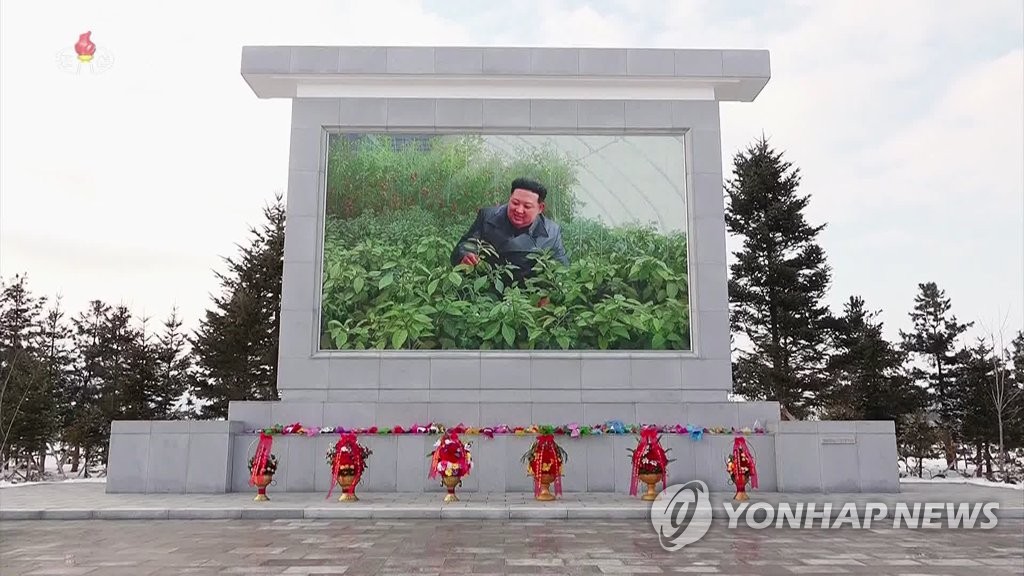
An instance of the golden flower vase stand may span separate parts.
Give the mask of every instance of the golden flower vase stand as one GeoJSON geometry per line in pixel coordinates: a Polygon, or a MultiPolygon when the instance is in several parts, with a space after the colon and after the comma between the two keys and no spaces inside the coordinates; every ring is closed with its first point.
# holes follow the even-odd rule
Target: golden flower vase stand
{"type": "Polygon", "coordinates": [[[747,476],[741,473],[735,478],[736,488],[736,492],[734,496],[734,500],[739,501],[748,501],[749,497],[746,491],[747,476]]]}
{"type": "Polygon", "coordinates": [[[541,501],[555,501],[557,496],[550,491],[550,484],[555,481],[555,476],[553,474],[545,473],[540,475],[540,484],[541,488],[540,493],[536,496],[536,500],[541,501]]]}
{"type": "Polygon", "coordinates": [[[658,492],[656,487],[658,482],[662,480],[662,473],[646,473],[644,474],[639,474],[638,479],[646,484],[647,486],[646,492],[641,496],[641,500],[646,501],[655,501],[658,495],[658,492]]]}
{"type": "Polygon", "coordinates": [[[269,498],[266,493],[267,487],[273,483],[273,474],[264,474],[259,476],[258,476],[254,484],[257,488],[257,494],[253,500],[258,502],[269,501],[269,498]]]}
{"type": "Polygon", "coordinates": [[[459,500],[455,492],[456,488],[461,485],[461,476],[442,476],[442,482],[447,490],[447,494],[444,498],[444,503],[458,502],[459,500]]]}
{"type": "Polygon", "coordinates": [[[342,493],[339,497],[338,502],[354,502],[359,500],[355,493],[354,485],[356,476],[354,470],[347,470],[343,468],[338,474],[336,478],[337,485],[341,488],[342,493]]]}

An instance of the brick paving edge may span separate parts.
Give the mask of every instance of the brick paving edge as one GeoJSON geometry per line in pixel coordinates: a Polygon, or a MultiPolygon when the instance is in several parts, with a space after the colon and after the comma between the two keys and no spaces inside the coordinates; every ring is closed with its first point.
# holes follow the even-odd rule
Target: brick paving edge
{"type": "MultiPolygon", "coordinates": [[[[411,506],[343,505],[328,507],[260,507],[256,506],[213,508],[126,508],[80,509],[0,509],[0,521],[69,520],[215,520],[248,519],[279,520],[292,519],[389,519],[514,520],[599,519],[620,520],[627,519],[648,520],[649,509],[634,506],[622,507],[609,506],[599,507],[592,506],[582,507],[552,503],[547,505],[526,505],[469,507],[465,506],[411,506]]],[[[999,520],[1024,520],[1024,507],[999,509],[995,514],[999,520]]],[[[720,521],[728,518],[724,509],[715,506],[712,517],[720,521]]],[[[833,520],[839,517],[842,508],[833,508],[829,516],[833,520]]],[[[889,510],[883,520],[892,520],[895,516],[894,510],[889,510]]]]}

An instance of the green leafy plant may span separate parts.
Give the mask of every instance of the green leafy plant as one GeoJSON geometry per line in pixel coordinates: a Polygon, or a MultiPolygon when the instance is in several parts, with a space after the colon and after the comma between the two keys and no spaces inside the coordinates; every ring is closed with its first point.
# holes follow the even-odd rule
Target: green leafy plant
{"type": "Polygon", "coordinates": [[[323,255],[321,347],[325,349],[638,350],[685,350],[690,348],[686,238],[682,233],[662,234],[652,226],[628,225],[613,227],[577,216],[572,190],[576,182],[572,163],[552,151],[540,150],[505,158],[486,151],[478,137],[436,137],[427,145],[417,140],[400,146],[387,137],[369,137],[357,142],[342,137],[332,140],[328,179],[328,201],[323,255]],[[514,283],[514,268],[499,264],[493,246],[479,245],[481,264],[451,266],[450,254],[480,207],[504,202],[512,177],[522,174],[542,174],[549,189],[547,212],[562,225],[565,245],[572,258],[570,267],[558,263],[548,254],[534,255],[534,274],[523,284],[514,283]]]}

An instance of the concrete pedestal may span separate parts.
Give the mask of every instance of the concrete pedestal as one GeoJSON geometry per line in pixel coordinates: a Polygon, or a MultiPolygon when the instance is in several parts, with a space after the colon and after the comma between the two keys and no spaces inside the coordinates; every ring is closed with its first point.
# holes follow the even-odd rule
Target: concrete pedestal
{"type": "MultiPolygon", "coordinates": [[[[586,423],[600,424],[611,418],[631,423],[695,425],[705,427],[750,427],[756,421],[768,427],[768,433],[746,436],[757,462],[761,490],[775,492],[898,492],[895,433],[892,422],[778,422],[778,405],[770,402],[744,403],[723,402],[670,405],[626,404],[619,407],[608,404],[583,405],[581,409],[594,418],[558,418],[560,409],[553,404],[449,405],[450,415],[464,418],[442,420],[447,425],[477,426],[586,423]],[[481,411],[508,414],[505,418],[482,419],[470,416],[481,411]],[[540,420],[526,417],[532,414],[551,416],[540,420]]],[[[375,405],[379,411],[356,416],[353,406],[344,403],[232,402],[229,422],[114,422],[107,491],[149,493],[210,493],[251,491],[247,463],[258,437],[252,430],[278,424],[300,422],[305,426],[403,426],[440,420],[421,416],[422,406],[397,403],[375,405]]],[[[427,478],[430,451],[436,435],[361,436],[360,441],[374,451],[359,491],[414,493],[443,491],[438,482],[427,478]]],[[[574,438],[556,437],[569,456],[562,488],[568,492],[628,493],[630,476],[628,449],[636,446],[635,435],[605,435],[574,438]]],[[[532,443],[533,436],[498,435],[494,437],[463,436],[471,445],[476,468],[460,490],[467,492],[529,492],[533,487],[519,459],[532,443]]],[[[280,462],[274,492],[327,492],[331,482],[326,452],[338,437],[334,434],[275,436],[272,451],[280,462]]],[[[724,463],[732,447],[733,435],[706,434],[699,441],[683,435],[665,434],[662,441],[674,462],[670,465],[669,484],[701,479],[714,491],[730,490],[724,463]]]]}

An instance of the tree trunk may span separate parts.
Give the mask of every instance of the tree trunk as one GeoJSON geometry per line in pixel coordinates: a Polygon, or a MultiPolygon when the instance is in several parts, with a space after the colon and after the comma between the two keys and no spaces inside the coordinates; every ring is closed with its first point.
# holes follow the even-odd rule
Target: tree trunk
{"type": "Polygon", "coordinates": [[[947,468],[953,469],[957,469],[957,453],[956,444],[953,438],[953,434],[948,430],[946,430],[943,436],[943,446],[944,446],[947,468]]]}
{"type": "Polygon", "coordinates": [[[37,452],[39,459],[39,468],[40,480],[46,480],[46,466],[48,450],[44,444],[37,452]]]}
{"type": "Polygon", "coordinates": [[[917,473],[918,478],[923,478],[923,461],[924,457],[922,456],[918,456],[917,469],[918,467],[918,475],[917,473]]]}
{"type": "Polygon", "coordinates": [[[1006,454],[1004,440],[1004,434],[1002,412],[1001,410],[997,410],[997,417],[999,440],[998,450],[999,462],[999,468],[1003,482],[1009,483],[1009,475],[1006,468],[1006,454]]]}
{"type": "Polygon", "coordinates": [[[783,420],[790,421],[794,421],[798,419],[788,410],[784,404],[780,404],[780,409],[781,415],[783,420]]]}
{"type": "Polygon", "coordinates": [[[989,449],[989,444],[986,440],[984,450],[985,455],[986,473],[986,477],[989,481],[993,479],[992,466],[992,457],[991,453],[989,449]]]}
{"type": "Polygon", "coordinates": [[[72,462],[71,473],[77,473],[79,468],[81,455],[81,451],[80,447],[76,444],[73,448],[72,455],[72,462]]]}
{"type": "Polygon", "coordinates": [[[47,450],[50,455],[52,455],[55,460],[56,469],[56,473],[59,478],[66,478],[64,471],[64,466],[66,462],[67,454],[63,448],[57,449],[58,444],[54,444],[52,447],[48,445],[47,450]]]}

